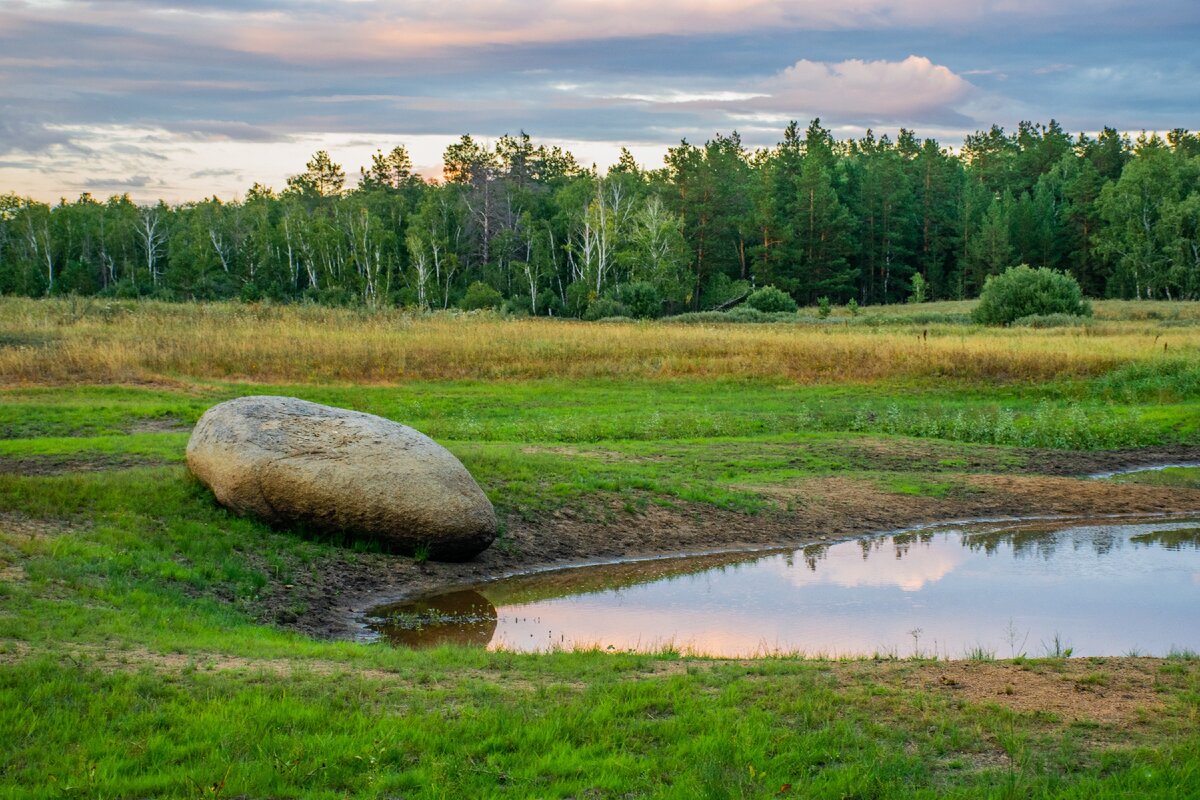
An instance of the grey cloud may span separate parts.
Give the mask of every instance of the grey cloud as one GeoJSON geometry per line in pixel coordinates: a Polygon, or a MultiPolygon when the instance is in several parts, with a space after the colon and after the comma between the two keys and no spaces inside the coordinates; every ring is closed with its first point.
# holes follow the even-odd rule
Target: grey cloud
{"type": "Polygon", "coordinates": [[[182,120],[163,123],[163,127],[167,130],[197,141],[207,141],[278,142],[288,140],[288,136],[261,126],[234,120],[182,120]]]}
{"type": "Polygon", "coordinates": [[[213,168],[194,171],[188,175],[188,179],[233,177],[240,179],[241,175],[240,171],[227,169],[213,168]]]}
{"type": "Polygon", "coordinates": [[[166,184],[161,180],[148,175],[137,174],[124,178],[114,177],[89,179],[78,185],[86,190],[134,190],[164,186],[166,184]]]}
{"type": "Polygon", "coordinates": [[[10,106],[0,107],[0,153],[7,152],[42,153],[55,146],[65,145],[70,147],[73,143],[69,133],[51,127],[41,120],[31,118],[19,109],[10,106]]]}

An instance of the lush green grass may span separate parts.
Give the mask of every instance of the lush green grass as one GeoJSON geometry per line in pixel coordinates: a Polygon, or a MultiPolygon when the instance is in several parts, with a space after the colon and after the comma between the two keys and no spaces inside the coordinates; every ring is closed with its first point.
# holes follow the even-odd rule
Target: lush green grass
{"type": "Polygon", "coordinates": [[[1096,724],[1072,725],[867,681],[842,684],[822,665],[791,661],[687,666],[668,675],[655,675],[656,658],[584,654],[528,658],[446,652],[426,654],[418,665],[400,657],[384,671],[365,674],[347,662],[331,674],[297,671],[284,678],[270,671],[209,672],[202,661],[171,673],[110,667],[113,660],[37,658],[18,669],[0,668],[0,729],[13,797],[103,796],[402,797],[875,797],[1184,797],[1194,788],[1196,739],[1185,696],[1196,688],[1195,668],[1170,683],[1188,687],[1170,713],[1127,734],[1124,748],[1095,748],[1096,724]],[[1166,747],[1156,740],[1166,726],[1175,735],[1166,747]]]}

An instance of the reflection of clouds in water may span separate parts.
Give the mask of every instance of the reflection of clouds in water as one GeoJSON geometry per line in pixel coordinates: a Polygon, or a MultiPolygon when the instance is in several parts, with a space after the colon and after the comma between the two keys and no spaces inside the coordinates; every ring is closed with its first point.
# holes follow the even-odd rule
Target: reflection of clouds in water
{"type": "Polygon", "coordinates": [[[1195,572],[1197,573],[1192,573],[1192,582],[1198,586],[1200,586],[1200,572],[1195,572]]]}
{"type": "Polygon", "coordinates": [[[602,602],[571,605],[540,602],[499,608],[498,626],[490,647],[522,650],[590,647],[649,650],[670,646],[685,652],[727,655],[748,655],[791,649],[785,641],[788,624],[728,608],[715,615],[710,609],[678,607],[674,608],[623,606],[614,607],[602,602]]]}
{"type": "Polygon", "coordinates": [[[849,588],[872,586],[895,586],[906,592],[917,592],[927,584],[939,581],[970,557],[957,541],[952,542],[942,536],[927,543],[916,543],[909,546],[903,557],[897,557],[895,551],[889,548],[874,549],[864,558],[863,550],[839,546],[831,547],[816,564],[814,570],[780,567],[793,584],[800,587],[823,583],[849,588]]]}

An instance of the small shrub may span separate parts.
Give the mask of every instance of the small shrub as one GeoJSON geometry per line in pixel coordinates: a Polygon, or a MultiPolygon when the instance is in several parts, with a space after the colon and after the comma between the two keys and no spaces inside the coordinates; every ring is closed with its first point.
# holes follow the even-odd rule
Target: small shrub
{"type": "Polygon", "coordinates": [[[830,299],[826,296],[825,296],[818,299],[818,314],[820,318],[826,318],[830,315],[832,308],[830,299]]]}
{"type": "Polygon", "coordinates": [[[589,305],[597,298],[597,294],[591,289],[586,281],[581,280],[570,283],[566,288],[566,302],[563,310],[565,314],[574,317],[583,317],[589,305]]]}
{"type": "Polygon", "coordinates": [[[773,286],[768,285],[760,288],[751,293],[746,300],[746,305],[755,310],[767,313],[780,312],[795,312],[798,306],[791,296],[773,286]]]}
{"type": "Polygon", "coordinates": [[[661,314],[663,302],[661,294],[657,288],[649,282],[640,281],[620,285],[616,291],[616,300],[628,309],[629,315],[636,318],[656,318],[661,314]]]}
{"type": "Polygon", "coordinates": [[[860,307],[855,298],[851,298],[846,304],[846,308],[852,317],[857,317],[860,312],[860,307]]]}
{"type": "Polygon", "coordinates": [[[480,281],[476,281],[469,285],[466,292],[459,302],[459,308],[466,310],[472,310],[492,308],[497,308],[503,302],[503,298],[499,291],[480,281]]]}
{"type": "Polygon", "coordinates": [[[560,296],[550,289],[546,289],[537,295],[537,314],[547,316],[562,316],[564,311],[564,306],[560,296]]]}
{"type": "Polygon", "coordinates": [[[687,312],[671,316],[664,319],[665,322],[692,324],[725,323],[730,321],[724,312],[710,311],[703,311],[701,312],[687,312]]]}
{"type": "Polygon", "coordinates": [[[769,322],[773,321],[773,315],[749,306],[740,306],[723,313],[726,321],[744,323],[756,323],[769,322]]]}
{"type": "Polygon", "coordinates": [[[520,295],[505,299],[500,308],[501,313],[506,316],[525,317],[531,315],[531,306],[529,297],[520,295]]]}
{"type": "Polygon", "coordinates": [[[583,319],[590,321],[596,321],[607,318],[618,317],[631,317],[629,310],[625,305],[610,297],[599,297],[592,301],[583,315],[583,319]]]}
{"type": "Polygon", "coordinates": [[[1035,315],[1056,315],[1091,316],[1091,306],[1084,300],[1078,283],[1071,275],[1046,268],[1032,269],[1027,264],[1005,270],[1002,274],[987,278],[978,304],[972,314],[974,321],[988,325],[1008,325],[1019,319],[1035,315]]]}

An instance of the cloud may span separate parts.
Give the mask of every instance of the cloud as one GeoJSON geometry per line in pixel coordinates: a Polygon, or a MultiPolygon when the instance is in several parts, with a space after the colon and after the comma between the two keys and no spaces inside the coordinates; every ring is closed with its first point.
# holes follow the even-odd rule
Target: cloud
{"type": "Polygon", "coordinates": [[[73,144],[73,140],[68,133],[11,106],[0,106],[0,153],[22,152],[32,154],[45,152],[56,146],[68,146],[73,144]]]}
{"type": "Polygon", "coordinates": [[[108,191],[125,190],[134,190],[161,187],[165,185],[162,181],[149,175],[137,174],[125,178],[115,177],[88,179],[82,183],[83,188],[108,191]]]}
{"type": "Polygon", "coordinates": [[[965,121],[957,107],[973,95],[976,89],[967,80],[926,57],[912,55],[900,61],[868,61],[853,59],[836,62],[821,62],[802,59],[771,77],[743,81],[733,88],[661,88],[649,93],[622,89],[606,94],[601,86],[571,87],[576,91],[591,91],[609,102],[634,102],[665,111],[687,111],[716,110],[725,112],[731,122],[759,123],[777,127],[791,119],[810,119],[817,116],[846,123],[898,123],[965,121]]]}
{"type": "Polygon", "coordinates": [[[194,171],[187,176],[189,180],[208,178],[225,178],[234,177],[241,181],[241,173],[237,170],[218,168],[208,168],[194,171]]]}
{"type": "Polygon", "coordinates": [[[817,583],[830,584],[846,588],[871,587],[895,587],[905,592],[918,592],[927,585],[940,581],[964,563],[969,555],[957,542],[943,538],[929,543],[922,543],[913,551],[902,554],[898,551],[890,557],[888,553],[872,552],[866,556],[850,547],[835,547],[828,550],[824,558],[818,561],[814,572],[788,569],[782,572],[788,580],[801,587],[817,583]]]}
{"type": "Polygon", "coordinates": [[[278,142],[288,140],[287,136],[264,127],[234,120],[185,120],[164,123],[164,129],[198,141],[278,142]]]}
{"type": "MultiPolygon", "coordinates": [[[[460,0],[435,4],[422,0],[379,0],[375,2],[342,2],[205,0],[199,3],[158,0],[150,2],[87,2],[70,4],[72,21],[96,26],[106,37],[142,54],[156,49],[169,57],[170,48],[184,44],[264,56],[297,64],[319,61],[350,62],[389,60],[454,48],[502,47],[584,40],[706,35],[779,30],[806,31],[887,30],[920,27],[946,29],[1000,20],[1045,26],[1050,21],[1078,25],[1078,16],[1085,8],[1091,18],[1117,13],[1130,15],[1129,0],[1070,0],[1052,5],[1036,0],[846,0],[835,4],[822,0],[663,0],[648,5],[642,0],[543,0],[533,12],[524,0],[460,0]]],[[[26,3],[13,6],[3,16],[7,26],[28,28],[62,19],[62,6],[26,3]]],[[[1161,0],[1155,13],[1189,13],[1187,0],[1161,0]]]]}
{"type": "Polygon", "coordinates": [[[970,83],[944,66],[934,64],[926,57],[912,55],[899,62],[850,60],[830,64],[801,60],[761,85],[770,99],[755,99],[752,104],[758,108],[791,112],[793,116],[804,117],[819,114],[858,120],[865,119],[919,121],[944,117],[971,94],[973,88],[970,83]]]}

